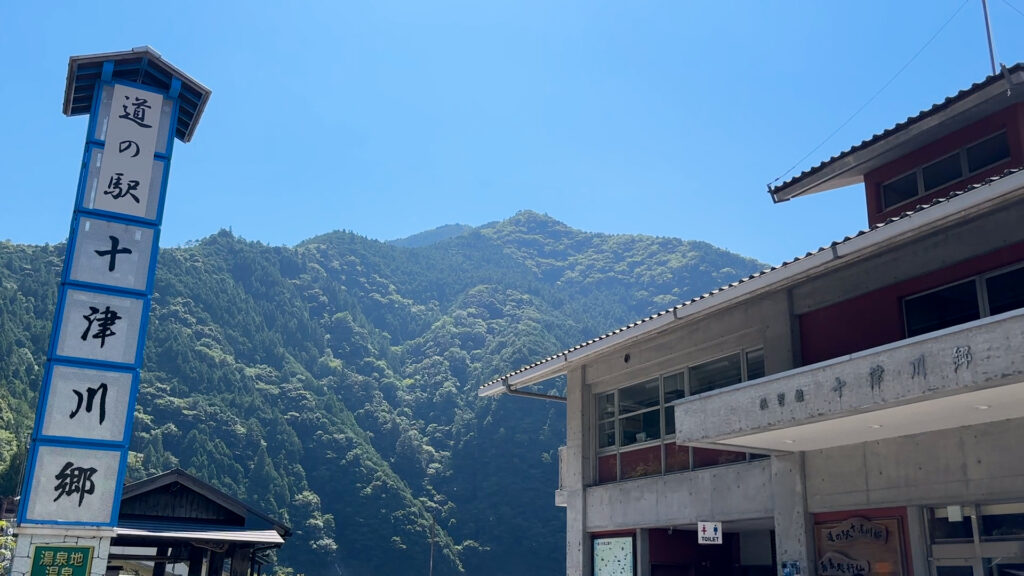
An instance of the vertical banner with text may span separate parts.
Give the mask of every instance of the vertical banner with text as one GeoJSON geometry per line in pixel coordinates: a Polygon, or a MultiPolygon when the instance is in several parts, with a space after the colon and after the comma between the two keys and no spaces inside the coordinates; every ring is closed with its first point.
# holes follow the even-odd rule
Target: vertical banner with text
{"type": "MultiPolygon", "coordinates": [[[[84,165],[72,221],[59,295],[18,516],[19,524],[115,526],[124,477],[157,258],[159,229],[177,108],[173,97],[139,85],[101,80],[96,86],[85,151],[84,165]]],[[[56,565],[46,561],[82,553],[38,548],[40,570],[56,565]]]]}

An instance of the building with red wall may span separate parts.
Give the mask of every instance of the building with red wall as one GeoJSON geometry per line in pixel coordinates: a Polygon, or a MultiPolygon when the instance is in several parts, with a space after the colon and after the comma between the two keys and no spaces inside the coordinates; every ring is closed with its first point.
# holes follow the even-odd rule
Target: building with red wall
{"type": "Polygon", "coordinates": [[[567,509],[567,575],[606,574],[608,558],[593,554],[598,545],[613,538],[638,575],[878,574],[910,576],[992,576],[1024,573],[1024,314],[1024,65],[1018,64],[974,85],[770,190],[776,203],[855,184],[863,185],[870,229],[510,373],[481,388],[482,396],[512,391],[567,374],[567,440],[561,451],[557,503],[567,509]],[[721,522],[722,544],[697,545],[698,522],[721,522]]]}

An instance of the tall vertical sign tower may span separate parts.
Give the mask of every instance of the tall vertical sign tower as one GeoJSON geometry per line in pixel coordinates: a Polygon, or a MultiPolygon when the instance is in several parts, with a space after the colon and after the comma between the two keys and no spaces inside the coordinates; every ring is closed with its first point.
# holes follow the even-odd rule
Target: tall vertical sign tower
{"type": "Polygon", "coordinates": [[[58,558],[79,560],[78,570],[102,576],[105,570],[109,538],[115,534],[154,280],[160,228],[174,140],[190,141],[211,92],[167,62],[153,48],[141,47],[130,51],[71,57],[63,108],[66,116],[89,114],[86,143],[58,299],[18,513],[18,542],[12,567],[13,574],[46,573],[58,558]]]}

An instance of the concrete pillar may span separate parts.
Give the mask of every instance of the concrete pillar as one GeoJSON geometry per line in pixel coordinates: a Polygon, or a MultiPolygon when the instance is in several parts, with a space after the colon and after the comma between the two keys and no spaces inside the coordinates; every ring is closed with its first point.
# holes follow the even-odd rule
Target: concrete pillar
{"type": "Polygon", "coordinates": [[[592,545],[586,529],[585,506],[585,488],[593,474],[592,469],[588,437],[591,419],[592,401],[588,386],[584,383],[584,371],[579,367],[569,371],[567,381],[567,390],[566,425],[567,429],[565,471],[561,476],[565,485],[562,488],[566,505],[566,576],[589,576],[592,571],[592,545]]]}
{"type": "Polygon", "coordinates": [[[815,571],[815,564],[813,530],[813,521],[807,509],[804,467],[804,453],[773,455],[771,459],[776,551],[778,574],[782,576],[783,565],[787,562],[798,562],[803,575],[813,575],[815,571]]]}
{"type": "Polygon", "coordinates": [[[651,576],[650,546],[649,545],[649,529],[636,529],[636,551],[637,555],[636,560],[636,572],[637,576],[651,576]]]}
{"type": "Polygon", "coordinates": [[[919,506],[908,506],[907,510],[909,542],[907,544],[910,550],[910,556],[913,574],[924,575],[929,573],[928,552],[928,542],[924,524],[925,520],[925,511],[923,507],[919,506]]]}
{"type": "Polygon", "coordinates": [[[11,576],[28,576],[31,572],[32,551],[34,546],[41,545],[70,546],[85,546],[93,548],[90,576],[104,576],[109,555],[110,536],[114,532],[110,530],[72,529],[32,527],[18,527],[16,531],[16,545],[11,565],[11,576]]]}

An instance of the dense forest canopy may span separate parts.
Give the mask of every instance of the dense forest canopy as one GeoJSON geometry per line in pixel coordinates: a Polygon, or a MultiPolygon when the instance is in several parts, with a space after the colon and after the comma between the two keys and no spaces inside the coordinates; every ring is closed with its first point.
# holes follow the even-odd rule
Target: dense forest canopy
{"type": "MultiPolygon", "coordinates": [[[[554,506],[558,449],[566,437],[563,405],[521,398],[480,399],[475,390],[491,378],[761,269],[761,264],[701,242],[645,236],[586,233],[541,214],[524,211],[509,219],[475,228],[453,225],[386,244],[342,230],[314,237],[294,247],[275,247],[238,238],[226,230],[187,246],[161,250],[129,462],[131,479],[140,479],[178,466],[289,524],[296,534],[279,553],[277,570],[314,575],[404,574],[426,572],[433,542],[433,569],[437,575],[556,573],[564,568],[564,511],[554,506]]],[[[40,385],[65,245],[30,246],[2,242],[0,254],[0,495],[16,493],[40,385]]]]}

